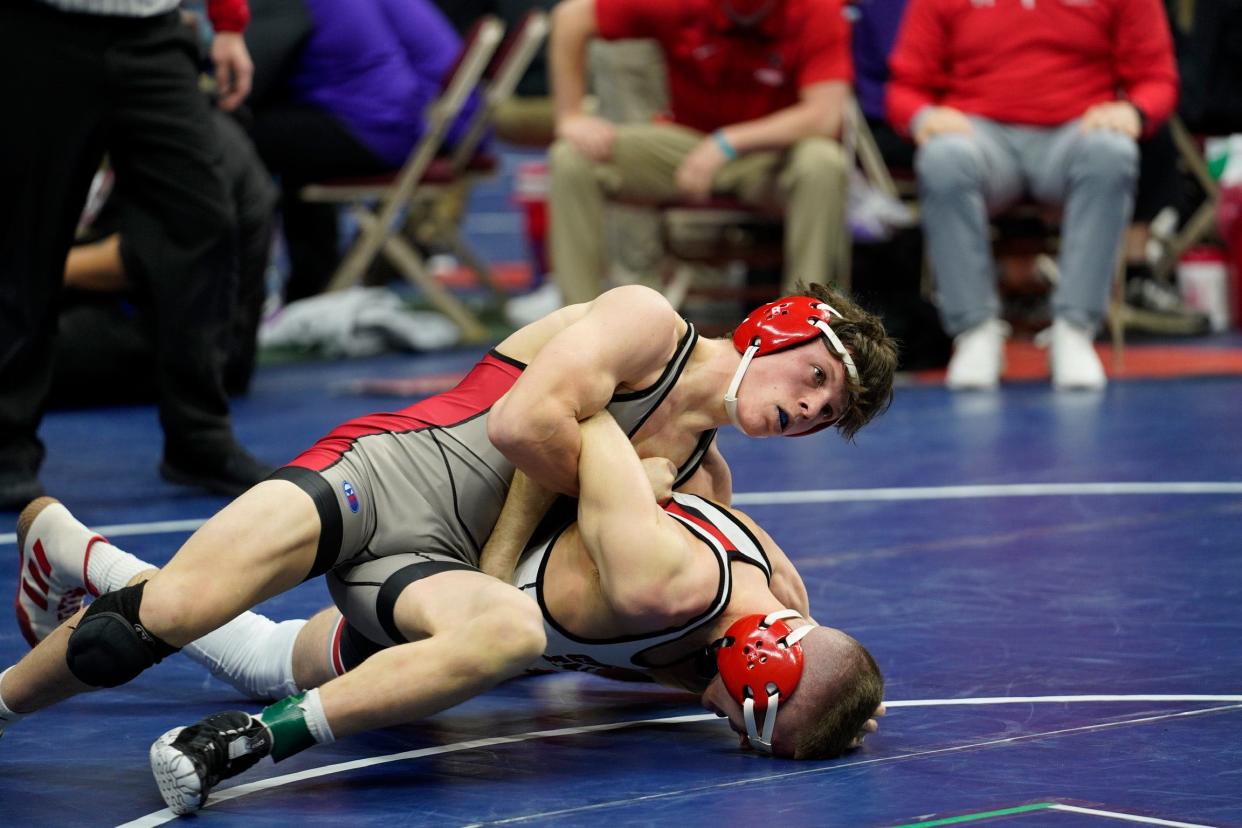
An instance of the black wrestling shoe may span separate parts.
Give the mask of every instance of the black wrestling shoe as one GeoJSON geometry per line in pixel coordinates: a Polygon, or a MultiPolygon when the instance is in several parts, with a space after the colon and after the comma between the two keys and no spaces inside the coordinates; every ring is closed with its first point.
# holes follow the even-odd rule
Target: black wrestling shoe
{"type": "Polygon", "coordinates": [[[262,722],[242,711],[227,711],[209,716],[197,724],[168,731],[153,744],[150,750],[150,765],[162,797],[170,810],[179,815],[192,813],[203,806],[211,790],[221,781],[232,777],[250,768],[271,751],[272,741],[270,732],[262,722]]]}
{"type": "Polygon", "coordinates": [[[267,477],[273,472],[274,468],[256,459],[237,443],[213,450],[188,452],[166,449],[159,471],[162,477],[169,482],[201,488],[216,493],[236,497],[267,477]]]}

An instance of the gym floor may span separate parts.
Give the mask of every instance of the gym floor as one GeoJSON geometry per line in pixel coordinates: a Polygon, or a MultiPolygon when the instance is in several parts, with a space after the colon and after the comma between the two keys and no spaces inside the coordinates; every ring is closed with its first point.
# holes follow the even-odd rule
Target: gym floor
{"type": "MultiPolygon", "coordinates": [[[[343,740],[227,781],[193,822],[210,826],[302,826],[649,825],[924,826],[975,823],[1065,827],[1119,824],[1242,826],[1242,337],[1235,333],[1156,353],[1139,344],[1127,350],[1127,372],[1100,394],[1056,394],[1041,377],[1043,357],[1022,352],[1002,393],[949,394],[933,375],[908,378],[890,411],[848,445],[835,438],[752,441],[724,428],[719,441],[735,472],[736,505],[751,512],[789,553],[807,581],[816,620],[845,630],[870,647],[886,676],[889,714],[860,750],[828,763],[775,760],[740,751],[730,730],[687,694],[567,673],[519,679],[426,721],[343,740]]],[[[0,826],[153,826],[172,822],[147,768],[148,745],[166,730],[223,709],[259,710],[184,658],[170,658],[126,687],[76,699],[19,723],[0,740],[0,826]]],[[[79,518],[147,561],[162,563],[224,500],[161,482],[156,472],[162,439],[153,407],[50,412],[41,431],[50,451],[41,479],[79,518]]],[[[233,410],[239,438],[265,461],[281,464],[344,418],[408,405],[409,397],[365,395],[359,382],[395,380],[430,394],[464,373],[482,349],[463,349],[428,355],[266,366],[233,410]]],[[[476,194],[466,229],[495,263],[524,257],[508,159],[507,176],[476,194]]],[[[275,619],[304,617],[329,603],[323,583],[314,580],[258,608],[275,619]]],[[[0,592],[16,588],[14,514],[0,514],[0,592]]],[[[0,667],[27,652],[15,623],[0,624],[0,667]]]]}
{"type": "MultiPolygon", "coordinates": [[[[1020,826],[1242,825],[1242,382],[1229,376],[1116,381],[1102,394],[1055,394],[1043,382],[1015,383],[999,394],[950,394],[932,383],[902,386],[892,409],[849,446],[836,439],[749,441],[725,429],[720,444],[734,467],[738,506],[751,511],[793,558],[807,581],[818,621],[845,629],[869,647],[886,674],[889,715],[863,748],[835,762],[792,762],[740,752],[729,729],[686,694],[568,674],[522,678],[427,721],[343,740],[227,781],[196,821],[213,825],[373,825],[610,824],[911,826],[1003,821],[1020,826]]],[[[0,740],[0,823],[15,826],[159,825],[171,821],[146,767],[147,746],[165,730],[222,709],[259,709],[185,659],[172,658],[123,688],[77,699],[21,722],[0,740]]],[[[161,443],[154,410],[138,407],[49,413],[42,431],[50,451],[42,479],[80,518],[146,560],[160,563],[224,501],[165,484],[155,474],[161,443]]],[[[357,380],[418,377],[429,387],[450,382],[478,358],[478,349],[432,355],[265,367],[234,413],[240,438],[265,459],[279,464],[345,417],[401,406],[405,400],[355,394],[357,380]]],[[[328,602],[318,580],[262,606],[274,618],[304,617],[328,602]]],[[[0,663],[11,663],[27,650],[14,623],[0,628],[0,663]]],[[[0,589],[15,589],[15,565],[0,574],[0,589]]],[[[0,544],[17,561],[10,530],[0,544]]]]}

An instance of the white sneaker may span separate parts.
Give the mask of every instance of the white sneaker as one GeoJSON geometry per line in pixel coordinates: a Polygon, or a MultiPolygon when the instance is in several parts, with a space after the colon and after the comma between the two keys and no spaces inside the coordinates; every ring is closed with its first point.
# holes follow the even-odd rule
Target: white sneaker
{"type": "Polygon", "coordinates": [[[1011,330],[1006,323],[997,319],[990,319],[958,335],[954,341],[954,351],[947,368],[946,387],[956,390],[987,390],[997,388],[1004,365],[1004,343],[1011,330]]]}
{"type": "Polygon", "coordinates": [[[506,320],[515,327],[521,327],[540,319],[564,305],[561,293],[555,282],[549,277],[544,284],[527,294],[511,298],[506,302],[505,309],[506,320]]]}
{"type": "Polygon", "coordinates": [[[86,581],[86,567],[92,544],[104,539],[77,521],[63,505],[52,497],[41,497],[28,504],[18,517],[17,542],[20,554],[20,566],[15,607],[19,629],[32,648],[81,608],[88,591],[93,597],[99,594],[86,581]]]}
{"type": "Polygon", "coordinates": [[[1102,363],[1094,347],[1092,332],[1063,319],[1056,319],[1049,330],[1049,365],[1054,388],[1061,390],[1098,390],[1106,386],[1107,379],[1102,363]]]}

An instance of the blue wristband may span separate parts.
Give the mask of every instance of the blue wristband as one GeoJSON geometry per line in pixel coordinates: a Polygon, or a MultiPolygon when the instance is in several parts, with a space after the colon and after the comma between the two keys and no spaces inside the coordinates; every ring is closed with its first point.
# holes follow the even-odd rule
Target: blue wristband
{"type": "Polygon", "coordinates": [[[718,129],[710,135],[718,147],[727,159],[731,161],[736,159],[739,156],[737,151],[728,140],[723,131],[718,129]]]}

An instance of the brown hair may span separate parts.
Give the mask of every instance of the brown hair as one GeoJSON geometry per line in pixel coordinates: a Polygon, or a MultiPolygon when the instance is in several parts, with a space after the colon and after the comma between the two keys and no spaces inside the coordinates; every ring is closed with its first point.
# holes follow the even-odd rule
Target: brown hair
{"type": "Polygon", "coordinates": [[[897,343],[887,332],[880,317],[865,310],[844,293],[818,283],[797,283],[794,293],[811,297],[828,305],[840,313],[841,318],[832,318],[831,327],[851,354],[859,375],[857,381],[846,375],[847,402],[844,410],[833,424],[845,439],[852,440],[857,431],[888,408],[893,398],[893,383],[898,357],[897,343]]]}
{"type": "Polygon", "coordinates": [[[877,665],[868,650],[855,640],[846,636],[850,645],[847,654],[847,662],[829,697],[821,703],[818,715],[812,714],[806,724],[799,728],[793,748],[793,759],[830,759],[844,754],[883,699],[883,678],[877,665]]]}

